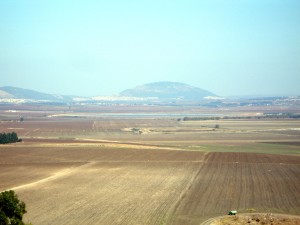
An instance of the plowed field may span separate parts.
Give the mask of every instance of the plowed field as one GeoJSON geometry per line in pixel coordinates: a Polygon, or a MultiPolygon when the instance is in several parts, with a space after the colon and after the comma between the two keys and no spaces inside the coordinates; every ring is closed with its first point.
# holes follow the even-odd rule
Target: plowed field
{"type": "Polygon", "coordinates": [[[28,211],[24,219],[36,224],[160,224],[167,220],[173,207],[192,182],[203,161],[205,154],[196,152],[189,154],[177,151],[126,149],[109,149],[92,147],[83,149],[75,147],[57,148],[46,147],[42,148],[32,146],[30,147],[12,147],[0,149],[1,167],[5,168],[0,173],[1,182],[0,186],[1,190],[14,189],[22,200],[26,202],[28,211]]]}
{"type": "Polygon", "coordinates": [[[175,212],[172,224],[198,224],[203,221],[203,218],[208,218],[220,215],[224,215],[231,210],[237,210],[240,212],[254,211],[265,212],[276,212],[294,214],[300,214],[300,191],[299,187],[300,183],[300,158],[287,156],[277,155],[238,153],[209,153],[204,164],[201,168],[190,189],[186,192],[185,196],[178,204],[175,212]]]}
{"type": "Polygon", "coordinates": [[[31,222],[35,225],[94,224],[147,224],[151,225],[172,224],[198,224],[211,217],[223,215],[233,209],[246,212],[250,209],[259,212],[275,212],[291,214],[300,214],[300,158],[296,156],[273,155],[248,153],[207,153],[203,152],[170,150],[140,148],[109,148],[101,146],[62,146],[42,147],[36,144],[28,145],[0,146],[0,190],[15,189],[20,199],[26,202],[28,212],[25,216],[25,221],[31,222]]]}

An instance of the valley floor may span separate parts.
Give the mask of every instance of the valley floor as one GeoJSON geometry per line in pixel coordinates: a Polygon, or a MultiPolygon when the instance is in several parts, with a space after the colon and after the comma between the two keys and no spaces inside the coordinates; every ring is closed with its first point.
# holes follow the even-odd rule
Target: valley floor
{"type": "Polygon", "coordinates": [[[54,112],[28,112],[28,119],[22,122],[16,120],[13,113],[0,112],[0,116],[10,119],[1,120],[0,126],[1,132],[17,132],[24,142],[0,146],[0,191],[13,189],[26,206],[28,212],[25,216],[25,221],[37,225],[92,224],[107,225],[111,224],[180,225],[198,225],[211,218],[226,215],[231,209],[243,213],[253,212],[260,213],[282,213],[292,215],[300,215],[300,120],[287,119],[257,120],[225,120],[183,121],[176,118],[133,118],[47,117],[54,112]]]}

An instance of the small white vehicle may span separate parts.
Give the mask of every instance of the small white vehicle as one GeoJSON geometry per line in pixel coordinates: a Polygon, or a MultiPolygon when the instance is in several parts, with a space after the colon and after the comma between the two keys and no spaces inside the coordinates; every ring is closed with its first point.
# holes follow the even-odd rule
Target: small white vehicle
{"type": "Polygon", "coordinates": [[[237,213],[237,211],[235,210],[231,210],[233,211],[229,211],[228,215],[236,215],[237,213]]]}

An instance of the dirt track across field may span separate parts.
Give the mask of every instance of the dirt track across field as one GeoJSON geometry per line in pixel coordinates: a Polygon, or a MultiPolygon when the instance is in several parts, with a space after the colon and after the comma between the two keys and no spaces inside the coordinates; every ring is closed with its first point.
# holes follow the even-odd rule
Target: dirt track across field
{"type": "MultiPolygon", "coordinates": [[[[79,107],[80,112],[74,114],[67,108],[48,109],[35,112],[30,108],[36,106],[14,106],[17,111],[19,107],[29,107],[15,112],[1,111],[0,131],[5,132],[16,131],[23,142],[0,146],[0,191],[14,189],[21,200],[25,202],[28,213],[24,217],[26,222],[31,222],[35,225],[95,224],[100,225],[198,225],[208,219],[227,214],[230,210],[280,213],[300,215],[300,147],[299,143],[300,131],[300,120],[293,119],[261,120],[221,120],[185,121],[176,117],[123,117],[101,117],[102,112],[109,113],[116,108],[102,107],[100,112],[92,108],[79,107]],[[25,121],[19,121],[21,115],[25,121]]],[[[159,113],[170,108],[154,107],[159,113]]],[[[257,110],[262,108],[255,108],[250,113],[256,116],[257,110]]],[[[179,107],[181,113],[186,113],[186,108],[179,107]]],[[[199,109],[189,108],[191,114],[199,109]]],[[[132,107],[140,113],[140,107],[132,107]]],[[[130,109],[121,107],[122,112],[130,109]]]]}

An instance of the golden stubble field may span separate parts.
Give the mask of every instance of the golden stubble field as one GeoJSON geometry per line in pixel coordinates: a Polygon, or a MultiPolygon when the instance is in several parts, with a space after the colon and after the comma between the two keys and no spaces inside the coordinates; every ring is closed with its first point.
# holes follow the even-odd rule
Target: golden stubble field
{"type": "Polygon", "coordinates": [[[84,117],[50,117],[34,116],[22,122],[9,119],[0,122],[1,132],[16,131],[24,141],[20,143],[0,146],[0,190],[14,189],[18,195],[27,205],[28,212],[25,216],[25,221],[31,222],[35,225],[43,224],[159,224],[197,225],[210,218],[227,214],[229,210],[237,210],[241,212],[268,212],[300,215],[300,167],[299,120],[254,120],[180,121],[174,117],[154,118],[84,117]],[[220,128],[214,128],[217,123],[220,128]]]}

